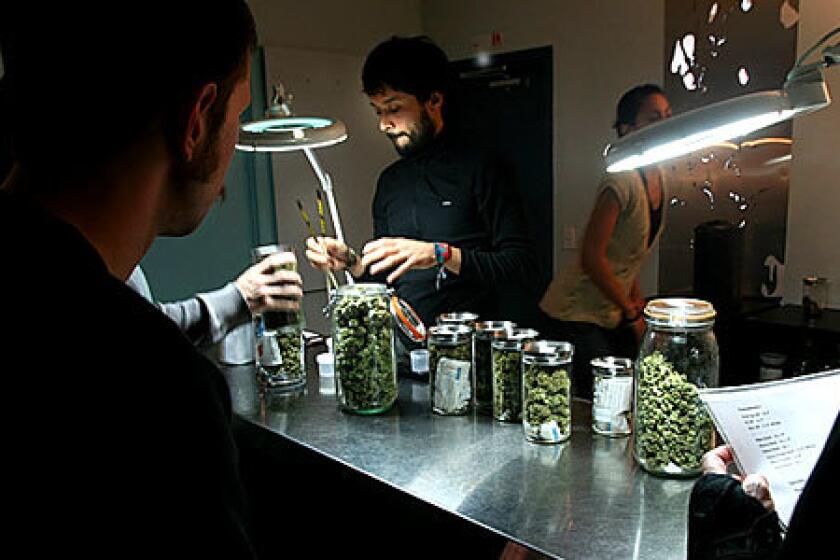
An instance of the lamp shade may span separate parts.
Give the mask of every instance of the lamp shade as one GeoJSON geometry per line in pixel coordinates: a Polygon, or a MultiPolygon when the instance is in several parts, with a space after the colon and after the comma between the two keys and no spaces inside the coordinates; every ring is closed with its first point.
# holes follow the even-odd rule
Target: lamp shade
{"type": "Polygon", "coordinates": [[[282,118],[273,118],[246,123],[241,126],[236,146],[237,150],[253,152],[267,152],[301,150],[306,148],[313,149],[329,146],[345,141],[348,136],[346,127],[341,121],[318,117],[284,117],[282,118]]]}
{"type": "Polygon", "coordinates": [[[760,129],[824,107],[830,103],[830,97],[824,81],[820,78],[787,83],[784,89],[757,92],[714,103],[658,122],[626,135],[604,149],[607,172],[619,172],[653,164],[709,147],[718,143],[741,137],[760,129]]]}

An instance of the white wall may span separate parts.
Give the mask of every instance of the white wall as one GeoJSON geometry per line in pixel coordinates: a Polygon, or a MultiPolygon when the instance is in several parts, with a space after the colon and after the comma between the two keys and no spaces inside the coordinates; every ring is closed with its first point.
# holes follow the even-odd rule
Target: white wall
{"type": "MultiPolygon", "coordinates": [[[[830,280],[830,307],[840,308],[840,231],[837,226],[840,215],[840,68],[827,69],[825,76],[829,91],[834,95],[834,103],[827,108],[796,120],[793,129],[793,159],[791,167],[787,235],[784,298],[786,303],[801,303],[802,277],[811,273],[826,277],[830,280]]],[[[800,15],[797,52],[801,54],[824,34],[840,24],[840,3],[835,0],[810,0],[800,3],[800,15]]],[[[831,42],[838,41],[836,35],[831,42]]]]}
{"type": "Polygon", "coordinates": [[[248,0],[256,21],[260,44],[267,46],[282,46],[357,54],[364,55],[376,44],[393,35],[416,35],[422,33],[420,0],[248,0]]]}
{"type": "MultiPolygon", "coordinates": [[[[492,31],[501,31],[503,43],[496,51],[502,52],[546,45],[554,47],[554,111],[555,227],[554,236],[556,269],[569,263],[577,250],[563,248],[563,227],[574,227],[580,241],[592,204],[596,186],[603,168],[601,153],[605,144],[614,138],[611,127],[618,97],[632,86],[646,82],[661,83],[663,78],[664,0],[640,2],[636,0],[588,0],[584,2],[537,0],[514,2],[503,0],[422,0],[423,29],[455,59],[474,55],[472,43],[485,41],[492,31]]],[[[643,271],[642,286],[646,293],[656,292],[658,261],[652,257],[643,271]]]]}

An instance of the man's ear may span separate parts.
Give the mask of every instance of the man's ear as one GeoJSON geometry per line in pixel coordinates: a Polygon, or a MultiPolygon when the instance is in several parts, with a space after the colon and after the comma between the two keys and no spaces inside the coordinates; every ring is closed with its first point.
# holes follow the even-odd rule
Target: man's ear
{"type": "Polygon", "coordinates": [[[444,99],[443,93],[438,92],[432,92],[429,99],[431,106],[437,109],[441,109],[444,99]]]}
{"type": "Polygon", "coordinates": [[[205,141],[209,131],[210,110],[217,98],[218,94],[218,89],[216,83],[208,83],[202,88],[193,105],[190,112],[184,136],[183,154],[186,161],[192,161],[196,151],[197,146],[199,146],[205,141]]]}

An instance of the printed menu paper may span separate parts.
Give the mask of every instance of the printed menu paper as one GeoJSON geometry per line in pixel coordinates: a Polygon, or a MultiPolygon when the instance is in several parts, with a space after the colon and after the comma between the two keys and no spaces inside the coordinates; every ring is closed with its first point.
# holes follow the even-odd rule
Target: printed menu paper
{"type": "Polygon", "coordinates": [[[733,449],[737,465],[743,474],[762,474],[767,477],[779,517],[787,525],[799,496],[824,446],[840,407],[840,369],[777,381],[714,389],[701,389],[700,394],[721,436],[733,449]]]}

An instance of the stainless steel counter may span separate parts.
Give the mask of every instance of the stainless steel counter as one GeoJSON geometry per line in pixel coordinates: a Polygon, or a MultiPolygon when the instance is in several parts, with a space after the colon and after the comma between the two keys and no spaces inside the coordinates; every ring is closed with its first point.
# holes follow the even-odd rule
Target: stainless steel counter
{"type": "Polygon", "coordinates": [[[609,439],[591,433],[589,404],[582,401],[573,403],[573,435],[564,445],[535,445],[525,441],[521,424],[500,424],[485,416],[444,417],[431,414],[427,384],[402,379],[396,408],[382,416],[356,416],[340,412],[334,394],[322,394],[317,373],[310,374],[307,390],[300,395],[259,397],[251,366],[224,367],[231,389],[235,413],[251,427],[296,442],[400,492],[404,492],[546,554],[562,558],[673,559],[685,557],[687,506],[692,480],[661,479],[646,474],[633,462],[627,438],[609,439]]]}

